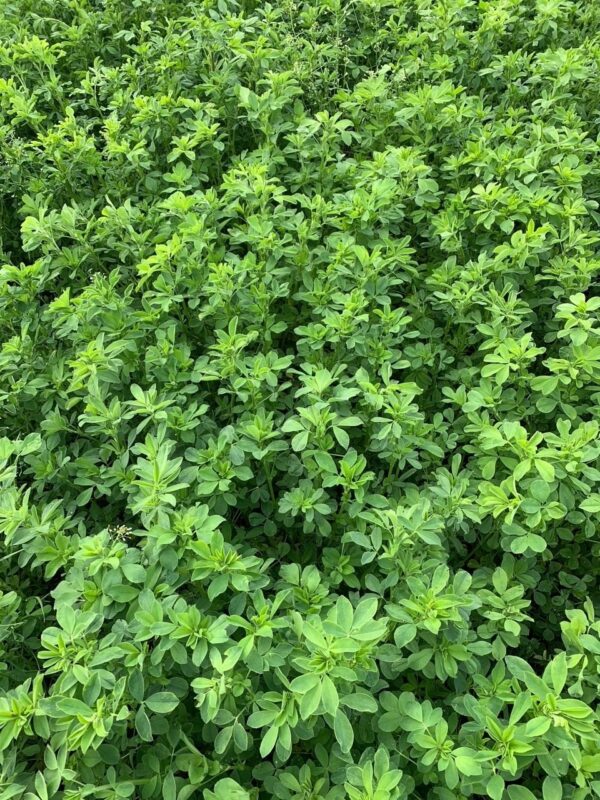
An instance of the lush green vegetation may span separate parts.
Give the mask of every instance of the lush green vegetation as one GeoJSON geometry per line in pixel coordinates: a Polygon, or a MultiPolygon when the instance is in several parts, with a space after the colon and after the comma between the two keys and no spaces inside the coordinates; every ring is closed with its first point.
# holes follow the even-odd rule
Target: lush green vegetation
{"type": "Polygon", "coordinates": [[[600,231],[600,3],[595,0],[239,0],[4,0],[0,22],[0,800],[147,800],[414,800],[582,800],[600,796],[600,554],[600,231]]]}

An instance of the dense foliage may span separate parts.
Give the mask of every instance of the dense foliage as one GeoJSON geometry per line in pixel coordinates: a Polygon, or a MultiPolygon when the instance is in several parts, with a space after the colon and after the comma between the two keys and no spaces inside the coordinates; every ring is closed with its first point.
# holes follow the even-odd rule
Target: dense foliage
{"type": "Polygon", "coordinates": [[[236,0],[8,0],[0,11],[0,799],[402,800],[406,799],[579,800],[600,795],[600,545],[600,274],[599,1],[591,0],[236,0]]]}

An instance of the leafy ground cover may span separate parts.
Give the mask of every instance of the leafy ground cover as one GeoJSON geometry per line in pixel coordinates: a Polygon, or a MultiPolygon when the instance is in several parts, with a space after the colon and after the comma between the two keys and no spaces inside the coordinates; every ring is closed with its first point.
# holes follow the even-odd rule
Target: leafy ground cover
{"type": "Polygon", "coordinates": [[[600,658],[598,513],[600,509],[599,3],[593,0],[285,0],[272,5],[246,0],[8,0],[0,9],[0,800],[160,799],[165,800],[460,800],[582,800],[600,795],[600,658]]]}

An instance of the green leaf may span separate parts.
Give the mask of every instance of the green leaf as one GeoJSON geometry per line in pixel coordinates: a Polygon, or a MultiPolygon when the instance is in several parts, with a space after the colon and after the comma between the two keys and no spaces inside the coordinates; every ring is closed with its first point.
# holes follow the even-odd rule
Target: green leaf
{"type": "Polygon", "coordinates": [[[592,514],[600,513],[600,494],[594,493],[586,498],[582,501],[580,507],[582,510],[592,514]]]}
{"type": "Polygon", "coordinates": [[[536,800],[535,794],[525,787],[518,785],[508,785],[508,792],[510,800],[536,800]]]}
{"type": "Polygon", "coordinates": [[[163,800],[176,800],[177,796],[175,777],[172,771],[168,771],[163,780],[162,789],[162,794],[163,800]]]}
{"type": "Polygon", "coordinates": [[[165,691],[161,691],[152,695],[145,700],[146,707],[152,712],[160,714],[167,714],[173,711],[179,704],[179,700],[176,695],[171,692],[165,691]]]}
{"type": "Polygon", "coordinates": [[[130,563],[132,564],[122,564],[121,568],[127,580],[136,583],[143,583],[147,574],[143,566],[130,563]]]}
{"type": "Polygon", "coordinates": [[[534,462],[536,470],[542,479],[548,483],[550,483],[554,480],[555,476],[555,471],[553,465],[550,463],[536,458],[534,462]]]}
{"type": "Polygon", "coordinates": [[[337,690],[333,682],[326,674],[322,679],[321,700],[326,712],[333,716],[335,716],[337,712],[339,703],[339,698],[337,690]]]}
{"type": "Polygon", "coordinates": [[[563,794],[562,785],[559,779],[555,777],[548,776],[543,780],[542,791],[543,800],[562,800],[563,794]]]}
{"type": "Polygon", "coordinates": [[[352,747],[354,740],[354,735],[352,727],[347,717],[339,708],[335,715],[334,722],[334,731],[337,742],[338,742],[343,753],[349,753],[352,747]]]}
{"type": "Polygon", "coordinates": [[[528,737],[539,737],[546,733],[550,727],[551,721],[549,717],[538,717],[527,721],[524,727],[524,734],[528,737]]]}
{"type": "Polygon", "coordinates": [[[340,699],[341,704],[356,711],[368,713],[376,713],[378,709],[377,701],[370,695],[363,693],[353,693],[355,694],[345,695],[340,699]]]}
{"type": "Polygon", "coordinates": [[[88,718],[93,715],[92,709],[85,703],[75,698],[61,698],[58,702],[58,709],[68,716],[79,717],[79,716],[88,718]]]}
{"type": "Polygon", "coordinates": [[[454,760],[456,767],[461,774],[469,776],[474,776],[481,775],[482,771],[481,765],[477,761],[476,759],[468,755],[455,755],[454,760]]]}
{"type": "Polygon", "coordinates": [[[550,675],[552,683],[552,686],[556,695],[560,695],[565,685],[568,674],[566,653],[560,652],[550,663],[550,675]]]}
{"type": "Polygon", "coordinates": [[[505,783],[502,777],[498,774],[494,774],[488,780],[486,788],[488,795],[493,800],[501,800],[504,792],[505,783]]]}
{"type": "Polygon", "coordinates": [[[135,720],[135,727],[142,741],[149,742],[153,740],[153,736],[150,721],[143,708],[141,705],[136,713],[135,720]]]}
{"type": "Polygon", "coordinates": [[[259,750],[262,758],[264,758],[269,755],[274,748],[277,741],[279,729],[275,726],[273,726],[267,730],[261,741],[259,750]]]}
{"type": "Polygon", "coordinates": [[[48,800],[48,791],[46,782],[43,773],[37,770],[35,777],[34,782],[35,789],[39,800],[48,800]]]}
{"type": "Polygon", "coordinates": [[[237,782],[230,778],[222,778],[215,783],[214,792],[208,789],[204,791],[204,795],[207,800],[250,800],[250,796],[248,792],[240,786],[237,782]]]}

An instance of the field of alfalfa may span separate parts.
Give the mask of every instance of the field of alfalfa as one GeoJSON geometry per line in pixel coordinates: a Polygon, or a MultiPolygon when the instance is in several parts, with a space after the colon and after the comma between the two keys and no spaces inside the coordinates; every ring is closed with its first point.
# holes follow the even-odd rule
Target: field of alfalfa
{"type": "Polygon", "coordinates": [[[600,792],[600,0],[79,0],[4,0],[0,5],[0,800],[594,800],[600,792]]]}

